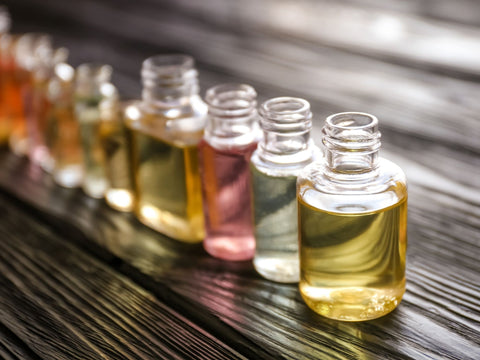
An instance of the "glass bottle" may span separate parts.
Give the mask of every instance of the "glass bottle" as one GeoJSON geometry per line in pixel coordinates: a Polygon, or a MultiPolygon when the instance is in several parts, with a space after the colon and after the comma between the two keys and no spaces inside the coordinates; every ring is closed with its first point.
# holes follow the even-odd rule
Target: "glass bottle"
{"type": "Polygon", "coordinates": [[[26,114],[31,113],[33,104],[33,69],[38,59],[36,55],[46,49],[51,49],[51,39],[49,35],[38,33],[30,33],[20,36],[13,45],[14,56],[13,73],[13,80],[8,91],[8,101],[9,120],[12,127],[9,142],[11,150],[18,155],[27,155],[29,150],[26,114]]]}
{"type": "Polygon", "coordinates": [[[206,235],[204,242],[204,248],[212,256],[227,260],[247,260],[253,257],[255,249],[255,239],[253,234],[251,204],[251,190],[249,168],[250,158],[257,146],[258,138],[258,117],[256,107],[256,92],[251,86],[240,84],[222,84],[209,89],[206,94],[206,101],[209,107],[206,127],[204,137],[199,146],[199,152],[200,172],[202,180],[203,207],[205,215],[205,223],[206,235]]]}
{"type": "Polygon", "coordinates": [[[327,118],[323,131],[323,142],[325,150],[325,161],[310,165],[299,176],[297,186],[299,214],[299,232],[301,275],[300,292],[308,306],[323,316],[344,321],[361,321],[377,318],[391,312],[401,300],[405,290],[405,278],[407,231],[407,188],[405,176],[401,169],[390,161],[379,157],[380,137],[377,118],[368,114],[351,112],[332,115],[327,118]]]}
{"type": "Polygon", "coordinates": [[[61,186],[69,188],[77,187],[81,185],[83,178],[83,164],[82,151],[80,143],[80,134],[79,125],[75,117],[73,97],[74,96],[75,70],[69,65],[65,63],[61,63],[55,66],[54,74],[48,84],[47,98],[51,105],[49,113],[47,117],[47,126],[46,143],[52,156],[53,162],[53,170],[52,174],[55,182],[61,186]]]}
{"type": "Polygon", "coordinates": [[[74,102],[75,115],[80,127],[80,137],[83,151],[84,169],[84,175],[82,188],[87,195],[94,198],[103,198],[108,186],[105,164],[105,160],[100,131],[101,118],[100,113],[101,103],[112,101],[112,98],[117,98],[118,94],[116,89],[110,82],[112,72],[112,68],[108,65],[100,64],[83,64],[78,67],[76,75],[74,102]]]}
{"type": "Polygon", "coordinates": [[[32,83],[31,104],[25,107],[25,115],[27,126],[27,131],[29,148],[28,154],[31,161],[39,165],[48,172],[53,171],[53,161],[48,147],[46,142],[48,114],[52,105],[48,100],[48,82],[53,75],[54,69],[56,64],[65,62],[69,53],[66,48],[52,49],[47,47],[39,49],[35,55],[36,59],[32,69],[32,83]]]}
{"type": "Polygon", "coordinates": [[[299,281],[299,263],[296,185],[297,177],[301,170],[318,156],[319,149],[315,146],[310,136],[310,131],[312,127],[312,114],[310,110],[310,104],[304,99],[289,97],[272,98],[260,106],[260,125],[264,134],[263,138],[252,157],[250,167],[252,176],[253,192],[254,224],[256,244],[256,250],[253,262],[256,271],[264,277],[270,280],[279,282],[290,283],[299,281]]]}
{"type": "Polygon", "coordinates": [[[120,211],[132,211],[134,198],[133,193],[133,181],[131,173],[128,149],[129,148],[124,119],[124,114],[129,113],[128,107],[135,104],[131,101],[121,103],[117,96],[109,101],[102,102],[100,106],[100,117],[101,123],[100,128],[101,140],[104,153],[107,180],[109,185],[105,193],[105,201],[113,208],[120,211]]]}
{"type": "Polygon", "coordinates": [[[11,41],[12,36],[8,34],[11,22],[7,8],[3,6],[0,6],[0,145],[4,145],[7,144],[9,135],[11,130],[6,115],[6,84],[7,80],[10,76],[9,55],[9,44],[11,41]]]}
{"type": "Polygon", "coordinates": [[[139,220],[146,225],[173,238],[186,242],[201,242],[204,237],[204,232],[201,187],[198,165],[198,144],[203,135],[207,110],[207,106],[199,96],[197,73],[192,57],[181,55],[160,55],[146,59],[142,66],[142,79],[143,85],[142,100],[135,106],[130,106],[126,114],[126,123],[131,143],[131,154],[134,183],[135,205],[134,211],[139,220]]]}

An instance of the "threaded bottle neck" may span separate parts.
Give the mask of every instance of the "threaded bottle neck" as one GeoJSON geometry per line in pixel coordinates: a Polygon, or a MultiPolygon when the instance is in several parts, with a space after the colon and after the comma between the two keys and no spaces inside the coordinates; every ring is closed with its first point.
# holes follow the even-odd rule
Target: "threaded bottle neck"
{"type": "Polygon", "coordinates": [[[109,95],[110,88],[114,86],[110,84],[111,77],[113,70],[110,65],[94,63],[86,63],[79,66],[76,71],[75,90],[76,97],[83,98],[92,98],[109,95]],[[106,90],[107,94],[103,94],[106,90]]]}
{"type": "Polygon", "coordinates": [[[281,97],[268,100],[262,104],[259,110],[260,116],[260,126],[263,131],[263,138],[259,145],[259,156],[267,161],[286,164],[293,163],[300,163],[311,160],[314,146],[313,142],[310,138],[310,131],[312,127],[312,114],[310,110],[310,104],[304,99],[289,97],[281,97]]]}
{"type": "Polygon", "coordinates": [[[256,98],[257,96],[255,89],[249,85],[241,84],[223,84],[210,88],[206,93],[205,99],[208,106],[208,115],[205,133],[205,139],[212,145],[228,146],[237,145],[239,146],[249,144],[256,141],[258,133],[258,116],[256,108],[257,104],[256,98]]]}
{"type": "Polygon", "coordinates": [[[380,139],[381,135],[378,129],[378,121],[376,117],[369,114],[357,112],[346,112],[332,115],[328,117],[322,131],[326,162],[330,170],[338,173],[355,174],[369,172],[377,168],[378,158],[378,154],[381,144],[380,139]]]}
{"type": "Polygon", "coordinates": [[[198,74],[196,70],[193,58],[185,55],[158,55],[146,59],[143,63],[141,73],[143,87],[142,96],[143,100],[149,105],[162,108],[180,106],[189,96],[198,95],[199,90],[198,81],[198,74]]]}
{"type": "Polygon", "coordinates": [[[37,63],[39,54],[43,53],[43,52],[52,50],[52,40],[50,35],[42,33],[27,33],[20,36],[14,45],[14,58],[17,66],[23,69],[28,71],[32,71],[37,63]]]}

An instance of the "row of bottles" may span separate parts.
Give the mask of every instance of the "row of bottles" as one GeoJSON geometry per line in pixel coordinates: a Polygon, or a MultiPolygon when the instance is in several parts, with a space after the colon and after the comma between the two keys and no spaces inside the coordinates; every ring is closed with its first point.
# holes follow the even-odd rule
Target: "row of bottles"
{"type": "Polygon", "coordinates": [[[314,311],[328,317],[348,321],[366,320],[382,316],[395,308],[402,298],[405,288],[406,227],[406,181],[402,171],[393,163],[378,157],[380,138],[377,119],[372,115],[361,113],[339,113],[327,118],[323,131],[323,155],[311,139],[312,115],[308,101],[292,97],[273,98],[257,106],[257,94],[251,86],[243,84],[222,84],[207,90],[204,102],[199,94],[198,74],[191,57],[182,55],[153,56],[144,61],[141,72],[143,91],[140,100],[121,101],[117,90],[111,82],[112,67],[102,64],[84,64],[75,69],[66,63],[67,49],[54,49],[48,36],[39,34],[12,35],[1,34],[1,77],[0,134],[15,153],[26,155],[48,172],[59,185],[66,187],[81,187],[89,197],[105,199],[110,206],[121,211],[132,211],[142,223],[172,238],[187,242],[203,242],[205,250],[213,256],[227,260],[253,260],[254,267],[261,276],[274,281],[289,283],[299,282],[301,296],[314,311]]]}

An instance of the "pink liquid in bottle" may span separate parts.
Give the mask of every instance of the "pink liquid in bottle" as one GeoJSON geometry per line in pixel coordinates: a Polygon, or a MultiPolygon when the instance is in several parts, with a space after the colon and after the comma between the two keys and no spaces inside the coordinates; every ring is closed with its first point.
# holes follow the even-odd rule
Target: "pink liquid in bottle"
{"type": "Polygon", "coordinates": [[[239,147],[220,149],[214,148],[206,140],[202,140],[199,146],[200,166],[202,181],[202,189],[205,219],[206,237],[204,241],[204,248],[211,255],[220,259],[239,261],[253,258],[255,251],[255,240],[253,232],[251,205],[250,173],[249,168],[250,158],[257,146],[256,142],[239,147]]]}

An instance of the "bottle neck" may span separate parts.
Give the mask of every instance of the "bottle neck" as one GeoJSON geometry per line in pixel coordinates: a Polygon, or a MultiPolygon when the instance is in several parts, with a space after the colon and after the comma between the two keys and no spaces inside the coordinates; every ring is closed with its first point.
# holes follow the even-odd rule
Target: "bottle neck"
{"type": "Polygon", "coordinates": [[[308,162],[312,160],[314,149],[313,141],[310,137],[310,131],[312,127],[312,114],[310,110],[310,104],[305,100],[298,98],[288,97],[272,98],[260,106],[260,126],[263,131],[263,138],[259,145],[258,155],[265,161],[283,164],[294,164],[308,162]]]}
{"type": "Polygon", "coordinates": [[[377,169],[378,163],[378,154],[381,144],[380,139],[381,135],[378,129],[378,121],[376,117],[370,114],[355,112],[346,112],[332,115],[328,117],[322,131],[323,133],[323,141],[325,152],[326,166],[332,172],[339,174],[359,175],[369,173],[377,169]]]}
{"type": "Polygon", "coordinates": [[[206,94],[205,100],[208,105],[208,115],[204,138],[213,146],[242,146],[256,142],[258,135],[258,117],[256,108],[257,104],[256,99],[257,95],[253,87],[243,84],[222,84],[209,89],[206,94]]]}
{"type": "Polygon", "coordinates": [[[148,58],[143,62],[141,74],[143,87],[142,96],[144,103],[153,108],[168,108],[184,106],[189,102],[191,97],[197,96],[199,92],[198,79],[198,74],[194,66],[194,60],[190,56],[180,55],[159,55],[148,58]]]}
{"type": "Polygon", "coordinates": [[[75,89],[76,97],[81,98],[95,98],[108,96],[113,86],[110,83],[111,76],[113,71],[111,66],[105,64],[87,63],[79,66],[76,72],[75,89]]]}

